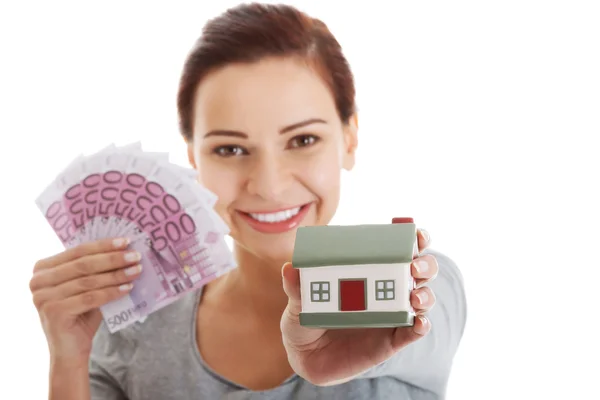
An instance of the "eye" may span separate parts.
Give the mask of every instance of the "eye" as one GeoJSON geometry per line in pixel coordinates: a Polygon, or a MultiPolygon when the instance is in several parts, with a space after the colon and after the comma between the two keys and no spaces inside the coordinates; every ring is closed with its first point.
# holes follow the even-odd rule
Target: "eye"
{"type": "Polygon", "coordinates": [[[212,151],[219,156],[224,157],[231,157],[243,155],[247,154],[247,153],[242,147],[234,145],[228,145],[224,146],[221,146],[217,147],[212,151]]]}
{"type": "Polygon", "coordinates": [[[300,135],[295,137],[290,140],[290,147],[294,148],[305,147],[310,146],[316,143],[319,139],[317,136],[308,134],[306,135],[300,135]]]}

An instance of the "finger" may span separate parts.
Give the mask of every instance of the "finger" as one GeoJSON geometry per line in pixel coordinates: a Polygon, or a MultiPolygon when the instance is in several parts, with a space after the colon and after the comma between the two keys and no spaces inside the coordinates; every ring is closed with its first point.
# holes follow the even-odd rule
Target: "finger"
{"type": "Polygon", "coordinates": [[[288,297],[288,310],[292,316],[297,317],[301,310],[301,297],[300,280],[299,271],[293,267],[291,263],[287,262],[282,268],[283,286],[285,292],[288,297]]]}
{"type": "Polygon", "coordinates": [[[417,233],[419,252],[421,252],[430,246],[431,240],[431,238],[429,234],[426,230],[422,229],[417,229],[417,233]]]}
{"type": "Polygon", "coordinates": [[[424,287],[422,288],[413,290],[410,297],[411,305],[417,314],[426,312],[430,310],[435,304],[436,299],[434,294],[432,290],[428,287],[424,287]]]}
{"type": "Polygon", "coordinates": [[[424,336],[430,331],[431,327],[430,320],[429,322],[428,318],[422,315],[415,316],[415,321],[412,327],[406,328],[399,328],[395,329],[394,334],[392,342],[392,346],[394,351],[398,351],[411,343],[416,341],[420,339],[424,336]]]}
{"type": "Polygon", "coordinates": [[[413,332],[420,337],[424,336],[425,335],[429,332],[431,328],[431,324],[428,318],[422,315],[420,315],[415,318],[415,322],[413,326],[413,332]]]}
{"type": "Polygon", "coordinates": [[[133,286],[130,282],[126,284],[90,291],[56,302],[49,302],[45,310],[46,314],[58,312],[73,316],[77,316],[97,308],[122,297],[130,292],[133,286]]]}
{"type": "Polygon", "coordinates": [[[414,259],[411,265],[411,273],[413,277],[416,281],[416,286],[419,287],[426,283],[431,281],[436,278],[439,271],[439,266],[437,260],[434,255],[426,254],[428,255],[421,256],[414,259]]]}
{"type": "Polygon", "coordinates": [[[51,257],[40,260],[34,265],[34,272],[55,267],[82,257],[106,252],[124,249],[128,246],[130,242],[128,238],[115,238],[111,239],[103,239],[98,241],[88,242],[66,250],[51,257]]]}
{"type": "Polygon", "coordinates": [[[101,289],[113,286],[119,286],[123,284],[131,282],[138,277],[141,272],[142,268],[140,264],[123,268],[110,272],[82,277],[77,279],[68,281],[60,285],[47,287],[35,292],[33,296],[33,301],[37,309],[43,308],[45,303],[64,299],[90,291],[101,289]]]}
{"type": "Polygon", "coordinates": [[[66,263],[57,267],[43,270],[34,274],[30,282],[30,288],[32,292],[47,287],[52,287],[81,277],[95,275],[104,272],[135,264],[140,261],[141,257],[140,253],[136,251],[120,251],[108,253],[100,253],[82,257],[66,263]]]}

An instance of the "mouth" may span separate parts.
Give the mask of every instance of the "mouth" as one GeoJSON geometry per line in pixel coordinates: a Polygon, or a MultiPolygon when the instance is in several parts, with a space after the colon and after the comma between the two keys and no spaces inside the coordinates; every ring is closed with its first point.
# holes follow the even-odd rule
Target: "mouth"
{"type": "Polygon", "coordinates": [[[238,211],[241,216],[253,229],[263,233],[268,233],[272,234],[281,233],[297,228],[308,212],[313,202],[302,205],[289,208],[271,211],[249,212],[238,211]]]}

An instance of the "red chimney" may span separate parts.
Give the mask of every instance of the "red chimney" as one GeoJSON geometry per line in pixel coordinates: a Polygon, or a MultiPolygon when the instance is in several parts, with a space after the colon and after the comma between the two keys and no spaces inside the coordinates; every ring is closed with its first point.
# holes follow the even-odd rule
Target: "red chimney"
{"type": "Polygon", "coordinates": [[[410,223],[414,223],[414,222],[413,218],[407,217],[396,217],[392,219],[392,224],[410,223]]]}

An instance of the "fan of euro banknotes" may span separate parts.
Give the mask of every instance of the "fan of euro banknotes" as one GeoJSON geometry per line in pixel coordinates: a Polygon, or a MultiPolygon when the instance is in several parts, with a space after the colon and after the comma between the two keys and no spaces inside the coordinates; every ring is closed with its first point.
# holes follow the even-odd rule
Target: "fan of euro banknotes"
{"type": "Polygon", "coordinates": [[[140,142],[120,147],[112,145],[94,154],[75,158],[36,199],[36,204],[58,237],[66,248],[105,238],[128,237],[131,241],[130,248],[142,254],[142,271],[129,295],[100,307],[104,320],[111,334],[137,322],[142,322],[152,313],[236,267],[234,259],[224,238],[230,230],[213,209],[217,197],[197,182],[195,171],[170,163],[167,153],[155,153],[143,151],[140,142]]]}

